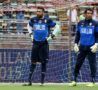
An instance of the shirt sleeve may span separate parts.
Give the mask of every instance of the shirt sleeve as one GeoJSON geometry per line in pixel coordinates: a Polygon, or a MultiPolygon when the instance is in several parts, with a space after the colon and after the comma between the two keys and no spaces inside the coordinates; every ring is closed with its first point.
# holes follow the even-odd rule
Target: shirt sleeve
{"type": "Polygon", "coordinates": [[[77,43],[78,45],[80,38],[80,29],[79,31],[80,26],[78,22],[77,29],[75,39],[75,43],[77,43]]]}
{"type": "Polygon", "coordinates": [[[33,29],[28,23],[27,27],[29,34],[32,34],[32,31],[33,29]]]}
{"type": "Polygon", "coordinates": [[[98,43],[98,22],[96,22],[95,29],[95,43],[98,43]]]}
{"type": "Polygon", "coordinates": [[[55,27],[56,23],[54,22],[50,19],[49,19],[48,23],[50,28],[51,28],[55,27]]]}
{"type": "Polygon", "coordinates": [[[34,21],[34,19],[32,17],[29,22],[29,26],[33,27],[34,21]]]}
{"type": "Polygon", "coordinates": [[[28,23],[27,27],[29,34],[31,34],[33,29],[34,19],[32,17],[28,23]]]}

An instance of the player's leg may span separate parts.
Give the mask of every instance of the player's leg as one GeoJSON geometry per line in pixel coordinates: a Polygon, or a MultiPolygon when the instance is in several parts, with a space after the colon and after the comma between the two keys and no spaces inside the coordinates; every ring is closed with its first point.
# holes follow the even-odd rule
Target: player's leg
{"type": "Polygon", "coordinates": [[[91,83],[90,83],[86,86],[94,86],[96,73],[96,54],[91,52],[89,52],[88,57],[90,67],[91,73],[91,83]]]}
{"type": "Polygon", "coordinates": [[[30,67],[30,71],[28,80],[29,82],[28,86],[29,85],[32,85],[32,76],[34,71],[36,67],[36,63],[32,63],[30,67]]]}
{"type": "Polygon", "coordinates": [[[77,81],[77,77],[79,73],[79,71],[84,61],[87,54],[86,52],[82,51],[81,50],[79,54],[78,54],[76,63],[74,73],[74,81],[77,81]]]}
{"type": "Polygon", "coordinates": [[[39,59],[38,54],[39,50],[39,46],[35,44],[33,44],[31,56],[31,63],[30,68],[29,79],[28,77],[29,84],[27,85],[32,85],[32,76],[34,71],[36,67],[36,63],[38,60],[39,59]]]}
{"type": "Polygon", "coordinates": [[[47,40],[40,49],[40,51],[39,56],[42,64],[41,65],[41,84],[44,84],[44,80],[46,72],[46,65],[48,61],[49,55],[49,46],[47,42],[47,40]]]}
{"type": "Polygon", "coordinates": [[[90,81],[94,82],[96,73],[96,54],[91,52],[90,53],[88,56],[88,58],[90,66],[91,74],[92,80],[90,81]]]}
{"type": "Polygon", "coordinates": [[[77,57],[77,59],[74,71],[74,81],[71,81],[73,82],[69,85],[72,86],[76,86],[77,77],[79,73],[79,71],[84,61],[87,54],[86,52],[82,51],[80,51],[77,57]]]}
{"type": "Polygon", "coordinates": [[[46,71],[46,63],[42,63],[41,66],[41,84],[44,84],[44,82],[46,71]]]}

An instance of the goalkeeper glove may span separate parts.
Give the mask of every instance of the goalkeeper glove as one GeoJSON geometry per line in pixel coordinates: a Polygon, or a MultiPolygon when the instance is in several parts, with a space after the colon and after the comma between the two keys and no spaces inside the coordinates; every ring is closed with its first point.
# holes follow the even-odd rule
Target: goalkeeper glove
{"type": "Polygon", "coordinates": [[[52,37],[50,35],[47,39],[48,42],[52,41],[52,37]]]}
{"type": "Polygon", "coordinates": [[[74,50],[76,53],[79,52],[79,48],[77,44],[75,42],[74,49],[74,50]]]}
{"type": "Polygon", "coordinates": [[[91,51],[91,52],[96,53],[98,45],[98,43],[95,43],[94,45],[90,47],[91,51]]]}
{"type": "Polygon", "coordinates": [[[52,39],[56,36],[52,34],[47,38],[48,43],[49,42],[53,40],[52,39]]]}

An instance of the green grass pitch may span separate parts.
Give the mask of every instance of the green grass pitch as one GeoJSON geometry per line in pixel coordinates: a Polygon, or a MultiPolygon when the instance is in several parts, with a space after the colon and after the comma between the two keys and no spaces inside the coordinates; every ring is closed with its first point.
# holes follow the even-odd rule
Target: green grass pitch
{"type": "Polygon", "coordinates": [[[98,90],[98,85],[96,85],[93,87],[88,87],[85,85],[80,84],[82,85],[78,85],[74,87],[71,87],[67,85],[46,85],[42,86],[38,85],[27,86],[17,85],[0,85],[0,90],[98,90]]]}

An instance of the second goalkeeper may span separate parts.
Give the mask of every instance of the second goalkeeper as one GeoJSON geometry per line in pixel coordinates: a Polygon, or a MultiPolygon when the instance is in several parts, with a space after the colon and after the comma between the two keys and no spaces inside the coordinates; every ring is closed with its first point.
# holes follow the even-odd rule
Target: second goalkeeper
{"type": "Polygon", "coordinates": [[[79,72],[80,69],[86,57],[88,58],[91,72],[91,83],[90,83],[86,86],[94,86],[95,81],[96,69],[96,53],[98,45],[98,23],[94,20],[92,19],[93,11],[93,10],[89,8],[90,9],[86,9],[84,13],[85,15],[85,19],[81,21],[78,23],[76,35],[75,40],[74,51],[77,52],[78,52],[77,60],[76,63],[74,73],[74,81],[69,85],[74,86],[76,86],[77,79],[79,72]]]}

